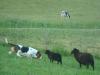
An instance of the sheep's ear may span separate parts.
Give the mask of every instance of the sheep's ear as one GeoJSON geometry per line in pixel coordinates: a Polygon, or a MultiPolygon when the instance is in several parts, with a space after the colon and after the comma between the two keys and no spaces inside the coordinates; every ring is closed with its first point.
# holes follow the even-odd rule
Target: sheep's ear
{"type": "Polygon", "coordinates": [[[73,50],[77,50],[77,48],[73,48],[73,50]]]}
{"type": "Polygon", "coordinates": [[[47,50],[48,50],[48,48],[44,49],[47,50]]]}
{"type": "Polygon", "coordinates": [[[45,48],[45,50],[46,52],[47,48],[45,48]]]}

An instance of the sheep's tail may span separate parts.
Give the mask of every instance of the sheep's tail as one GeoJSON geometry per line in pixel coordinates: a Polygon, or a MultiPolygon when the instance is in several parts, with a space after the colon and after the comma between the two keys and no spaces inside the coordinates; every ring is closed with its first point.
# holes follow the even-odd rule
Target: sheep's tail
{"type": "Polygon", "coordinates": [[[5,42],[10,45],[13,46],[17,46],[15,44],[9,43],[7,38],[5,38],[5,42]]]}

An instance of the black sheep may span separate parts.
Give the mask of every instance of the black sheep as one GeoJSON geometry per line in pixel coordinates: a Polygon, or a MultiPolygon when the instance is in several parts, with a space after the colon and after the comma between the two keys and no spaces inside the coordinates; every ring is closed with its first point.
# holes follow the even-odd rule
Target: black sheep
{"type": "Polygon", "coordinates": [[[46,55],[47,53],[49,60],[50,58],[50,62],[53,62],[54,60],[57,61],[58,65],[59,63],[62,64],[62,58],[60,54],[58,53],[51,52],[50,50],[46,50],[45,53],[46,55]]]}
{"type": "Polygon", "coordinates": [[[74,48],[71,53],[72,55],[73,53],[76,60],[77,60],[80,65],[80,69],[82,64],[87,66],[88,69],[90,64],[93,68],[94,71],[94,61],[93,56],[89,53],[83,53],[78,50],[79,49],[74,48]]]}

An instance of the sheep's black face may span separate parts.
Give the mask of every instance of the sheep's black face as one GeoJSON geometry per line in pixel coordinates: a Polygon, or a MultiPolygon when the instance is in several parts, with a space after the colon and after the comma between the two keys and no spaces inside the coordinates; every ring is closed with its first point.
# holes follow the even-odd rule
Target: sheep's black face
{"type": "Polygon", "coordinates": [[[50,52],[51,51],[47,50],[46,49],[45,54],[49,54],[50,52]]]}
{"type": "Polygon", "coordinates": [[[79,50],[75,48],[74,48],[71,53],[71,54],[75,54],[79,53],[79,50]]]}

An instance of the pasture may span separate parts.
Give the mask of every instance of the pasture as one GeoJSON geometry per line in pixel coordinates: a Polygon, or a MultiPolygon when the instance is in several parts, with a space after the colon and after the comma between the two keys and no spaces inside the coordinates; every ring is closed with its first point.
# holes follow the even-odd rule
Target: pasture
{"type": "Polygon", "coordinates": [[[24,58],[19,58],[14,55],[15,54],[11,55],[8,55],[7,50],[9,49],[2,46],[0,46],[1,50],[0,48],[0,56],[1,54],[0,61],[0,74],[3,75],[24,75],[22,74],[27,75],[39,75],[39,74],[43,75],[47,74],[48,75],[67,75],[65,74],[74,75],[96,75],[100,73],[99,71],[100,69],[100,61],[99,59],[95,59],[95,65],[96,63],[95,70],[94,72],[91,67],[89,69],[85,69],[87,68],[83,66],[80,70],[79,65],[72,56],[63,56],[63,64],[61,65],[56,64],[56,62],[54,63],[50,63],[46,55],[42,54],[43,55],[43,59],[38,60],[36,59],[30,59],[26,58],[22,57],[24,58]],[[3,52],[5,53],[2,53],[3,52]]]}
{"type": "Polygon", "coordinates": [[[96,29],[100,28],[100,23],[99,18],[100,20],[99,12],[100,14],[99,6],[100,8],[99,0],[70,0],[61,0],[63,1],[55,0],[42,0],[44,1],[38,0],[16,0],[0,0],[0,27],[6,28],[5,27],[13,28],[17,27],[18,28],[37,28],[44,27],[46,24],[48,28],[79,28],[84,29],[88,28],[89,29],[96,28],[96,29]],[[68,10],[71,16],[71,18],[70,19],[63,17],[60,16],[60,12],[63,10],[68,10]]]}
{"type": "Polygon", "coordinates": [[[55,29],[50,28],[46,29],[42,28],[13,28],[15,29],[9,28],[5,28],[7,29],[0,29],[0,38],[1,44],[0,42],[1,53],[0,51],[1,56],[1,58],[0,56],[1,62],[0,61],[1,68],[0,73],[4,75],[23,75],[21,74],[28,75],[40,75],[38,74],[45,75],[43,74],[53,75],[57,74],[58,75],[62,75],[68,74],[73,75],[96,75],[99,73],[100,65],[99,67],[100,62],[100,58],[99,45],[100,40],[98,34],[99,36],[100,30],[98,29],[65,29],[53,28],[55,29]],[[18,58],[15,54],[11,55],[8,54],[8,52],[10,49],[10,47],[5,45],[4,37],[7,37],[9,41],[9,42],[17,44],[19,43],[26,46],[31,46],[34,48],[38,49],[42,53],[43,57],[41,60],[24,58],[18,58]],[[91,67],[87,70],[85,66],[83,66],[80,70],[79,65],[75,60],[74,57],[70,55],[71,49],[76,47],[80,49],[80,50],[84,52],[88,52],[93,54],[95,58],[95,71],[93,71],[91,67]],[[44,51],[46,47],[47,47],[52,50],[52,51],[61,53],[63,57],[63,64],[61,65],[56,64],[56,62],[52,63],[50,63],[48,58],[47,57],[44,53],[44,51]],[[45,32],[48,36],[47,40],[45,34],[45,32]],[[45,43],[46,42],[48,43],[45,43]]]}
{"type": "Polygon", "coordinates": [[[99,12],[100,14],[99,6],[100,8],[100,1],[98,0],[48,0],[42,0],[44,1],[38,0],[0,0],[0,75],[98,75],[100,72],[99,73],[100,67],[100,23],[99,18],[100,20],[99,12]],[[42,53],[43,57],[43,58],[39,60],[35,59],[30,59],[22,57],[23,58],[18,58],[15,54],[9,55],[8,52],[10,49],[10,47],[6,45],[4,39],[6,37],[7,37],[9,42],[16,44],[21,44],[26,46],[30,46],[37,49],[42,53]],[[79,65],[75,60],[74,57],[70,55],[70,53],[73,48],[77,48],[81,50],[79,51],[91,53],[94,56],[95,60],[95,70],[93,71],[91,67],[88,70],[83,66],[80,70],[79,65]],[[63,64],[61,65],[56,64],[56,62],[52,63],[50,63],[48,57],[44,54],[44,50],[47,48],[55,52],[57,52],[61,53],[63,60],[63,64]],[[63,10],[68,10],[71,16],[71,18],[63,17],[60,16],[60,12],[63,10]]]}

